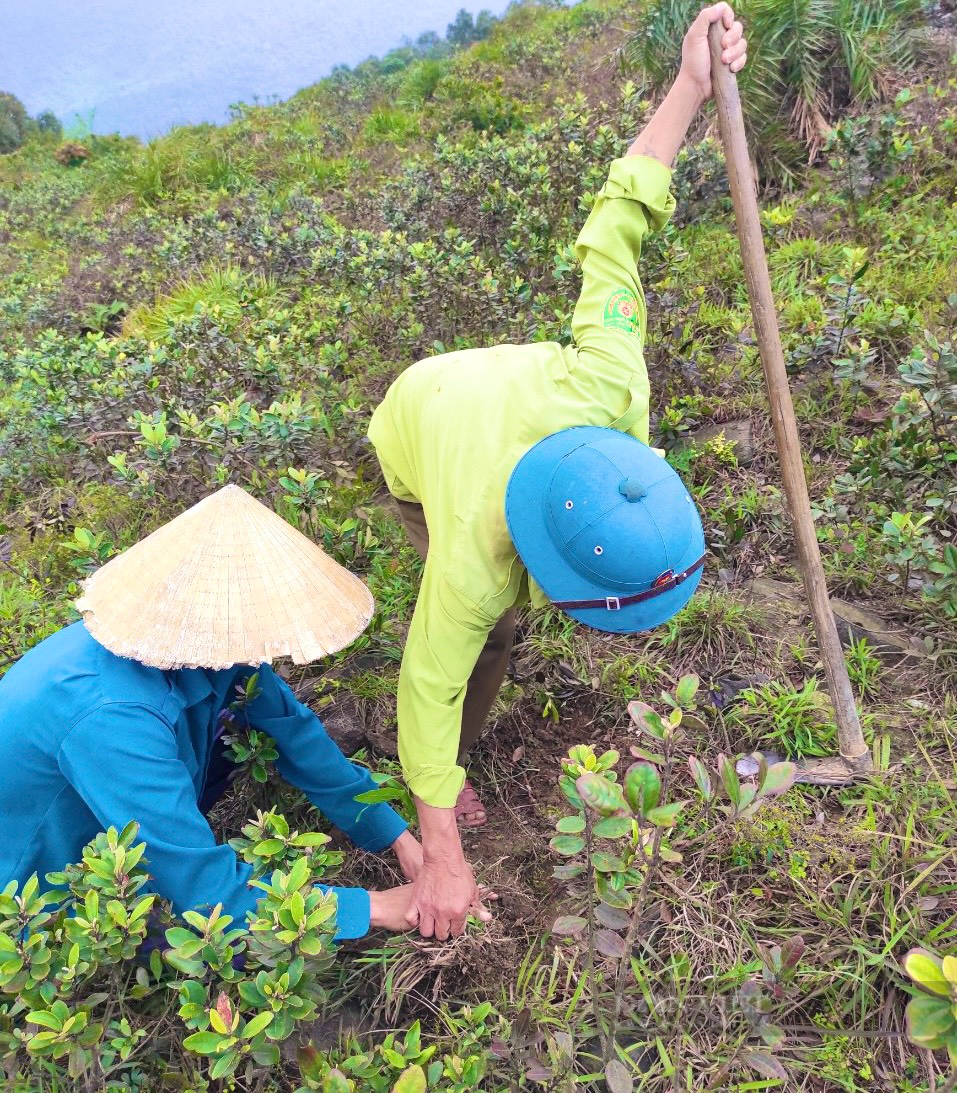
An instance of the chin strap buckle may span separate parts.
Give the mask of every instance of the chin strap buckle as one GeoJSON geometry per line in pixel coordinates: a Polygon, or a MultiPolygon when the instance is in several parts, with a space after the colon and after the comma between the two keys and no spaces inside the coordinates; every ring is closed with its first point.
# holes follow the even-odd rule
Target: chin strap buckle
{"type": "Polygon", "coordinates": [[[563,601],[557,600],[553,601],[554,606],[567,611],[600,609],[604,607],[608,612],[617,611],[649,600],[681,585],[704,566],[706,556],[702,555],[699,559],[682,572],[676,574],[671,570],[665,571],[653,582],[652,586],[641,592],[624,596],[608,596],[603,599],[575,600],[563,601]]]}

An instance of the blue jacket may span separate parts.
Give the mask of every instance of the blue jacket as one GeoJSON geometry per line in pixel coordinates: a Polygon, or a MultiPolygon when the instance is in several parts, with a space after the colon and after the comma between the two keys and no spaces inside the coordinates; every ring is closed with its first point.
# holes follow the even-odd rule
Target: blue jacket
{"type": "MultiPolygon", "coordinates": [[[[220,902],[239,926],[262,892],[248,886],[251,870],[228,845],[218,844],[198,804],[204,786],[219,713],[232,699],[235,684],[251,675],[251,668],[158,670],[112,654],[93,639],[81,622],[53,634],[30,651],[0,679],[0,886],[36,873],[43,885],[46,874],[80,859],[83,846],[103,829],[139,822],[139,838],[146,842],[152,890],[172,902],[174,911],[205,910],[220,902]]],[[[375,787],[368,772],[347,760],[311,710],[297,701],[288,687],[265,663],[258,669],[260,694],[244,711],[250,724],[275,738],[279,755],[276,766],[284,778],[301,788],[313,804],[361,848],[377,852],[392,844],[407,826],[387,804],[359,805],[354,797],[375,787]]],[[[369,928],[369,894],[362,888],[338,888],[337,938],[361,937],[369,928]]]]}

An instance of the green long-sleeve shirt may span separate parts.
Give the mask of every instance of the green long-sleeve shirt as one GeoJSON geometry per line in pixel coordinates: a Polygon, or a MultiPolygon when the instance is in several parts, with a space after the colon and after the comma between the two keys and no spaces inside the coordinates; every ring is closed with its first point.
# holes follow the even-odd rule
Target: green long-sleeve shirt
{"type": "Polygon", "coordinates": [[[401,666],[398,694],[399,753],[408,787],[424,802],[439,807],[453,807],[466,775],[457,763],[463,702],[468,680],[491,629],[506,610],[530,594],[534,604],[544,599],[519,560],[506,527],[504,502],[508,478],[521,457],[542,438],[565,428],[584,425],[616,427],[648,442],[649,385],[643,357],[646,311],[637,269],[642,238],[650,228],[662,228],[674,210],[670,170],[654,159],[636,156],[616,160],[576,243],[584,283],[573,317],[574,346],[545,343],[500,346],[434,356],[414,364],[398,377],[373,415],[369,431],[390,490],[397,498],[421,503],[429,530],[429,552],[401,666]]]}

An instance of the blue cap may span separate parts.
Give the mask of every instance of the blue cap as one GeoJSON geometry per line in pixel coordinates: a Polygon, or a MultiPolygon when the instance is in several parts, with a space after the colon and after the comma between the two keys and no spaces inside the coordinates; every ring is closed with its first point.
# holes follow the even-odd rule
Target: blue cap
{"type": "Polygon", "coordinates": [[[565,429],[540,441],[520,460],[509,479],[506,494],[506,518],[512,541],[526,568],[552,602],[579,621],[607,632],[631,633],[654,628],[675,615],[691,598],[701,579],[705,548],[701,519],[689,493],[671,466],[642,442],[615,429],[587,426],[565,429]]]}

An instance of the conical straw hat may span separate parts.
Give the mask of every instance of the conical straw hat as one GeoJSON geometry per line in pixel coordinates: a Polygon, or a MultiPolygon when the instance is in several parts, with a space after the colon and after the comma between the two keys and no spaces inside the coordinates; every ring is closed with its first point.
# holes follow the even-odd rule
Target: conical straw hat
{"type": "Polygon", "coordinates": [[[89,578],[76,605],[93,637],[113,653],[157,668],[202,667],[218,669],[290,656],[297,665],[315,661],[346,646],[364,630],[373,614],[374,600],[365,585],[297,530],[242,489],[231,484],[209,496],[114,559],[89,578]]]}

